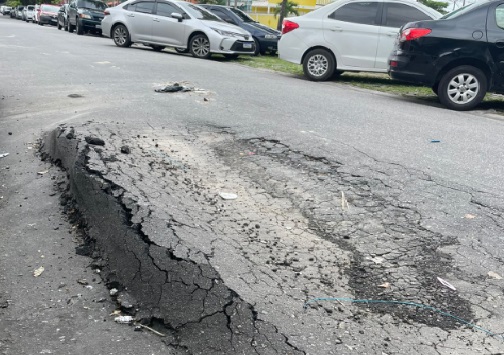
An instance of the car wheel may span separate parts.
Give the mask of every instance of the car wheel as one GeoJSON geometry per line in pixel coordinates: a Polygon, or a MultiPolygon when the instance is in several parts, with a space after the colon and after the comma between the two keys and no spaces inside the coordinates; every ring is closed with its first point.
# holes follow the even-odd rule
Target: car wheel
{"type": "Polygon", "coordinates": [[[254,54],[252,55],[257,56],[261,53],[260,46],[260,45],[257,39],[255,38],[254,37],[255,47],[254,54]]]}
{"type": "Polygon", "coordinates": [[[61,30],[62,27],[58,21],[57,28],[59,30],[61,30]]]}
{"type": "Polygon", "coordinates": [[[199,34],[191,38],[189,48],[190,54],[197,58],[203,59],[207,59],[211,56],[210,49],[210,43],[208,39],[205,35],[199,34]]]}
{"type": "Polygon", "coordinates": [[[163,50],[166,47],[162,46],[152,45],[150,46],[154,51],[158,51],[158,52],[163,50]]]}
{"type": "Polygon", "coordinates": [[[39,26],[43,26],[43,22],[42,24],[39,20],[38,24],[39,26]]]}
{"type": "Polygon", "coordinates": [[[73,33],[74,31],[74,25],[73,27],[69,21],[68,23],[68,31],[69,33],[73,33]]]}
{"type": "Polygon", "coordinates": [[[66,22],[64,22],[64,26],[63,26],[65,31],[68,31],[68,27],[66,22]]]}
{"type": "Polygon", "coordinates": [[[76,20],[76,31],[77,35],[83,35],[84,33],[83,27],[81,23],[80,24],[78,20],[76,20]]]}
{"type": "Polygon", "coordinates": [[[438,96],[441,103],[450,109],[460,111],[472,109],[482,101],[487,91],[487,79],[484,73],[478,68],[471,66],[459,66],[446,73],[440,80],[438,88],[438,96]]]}
{"type": "Polygon", "coordinates": [[[307,53],[303,61],[303,70],[305,75],[309,80],[316,81],[324,81],[330,79],[333,75],[336,67],[334,58],[332,54],[328,50],[322,49],[314,49],[307,53]]]}
{"type": "Polygon", "coordinates": [[[187,53],[189,52],[189,50],[187,47],[186,49],[180,48],[174,48],[177,53],[182,53],[180,54],[187,53]]]}
{"type": "Polygon", "coordinates": [[[224,54],[224,57],[227,59],[231,59],[229,60],[236,59],[240,56],[237,54],[224,54]]]}
{"type": "Polygon", "coordinates": [[[112,31],[113,35],[113,39],[115,44],[120,47],[127,47],[131,46],[131,42],[129,32],[125,26],[120,24],[116,26],[115,26],[112,31]]]}

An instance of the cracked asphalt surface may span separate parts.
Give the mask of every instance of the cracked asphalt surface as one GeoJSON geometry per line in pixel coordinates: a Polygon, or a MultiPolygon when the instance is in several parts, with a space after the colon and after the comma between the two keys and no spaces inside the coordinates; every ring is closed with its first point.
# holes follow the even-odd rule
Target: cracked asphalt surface
{"type": "MultiPolygon", "coordinates": [[[[1,18],[0,24],[16,35],[1,37],[2,59],[11,62],[23,51],[48,51],[46,47],[23,47],[22,35],[39,36],[40,42],[53,38],[56,54],[68,56],[51,83],[24,70],[17,82],[7,73],[1,72],[2,85],[1,120],[4,130],[0,150],[10,150],[10,156],[0,159],[2,226],[0,273],[0,351],[5,354],[166,354],[495,354],[503,353],[502,227],[503,221],[501,146],[502,122],[483,113],[460,114],[386,96],[329,84],[321,85],[225,63],[194,60],[188,57],[139,49],[129,49],[127,59],[118,56],[122,51],[103,38],[71,36],[47,27],[42,29],[1,18]],[[166,61],[172,62],[165,81],[183,80],[205,89],[194,93],[156,94],[153,89],[163,84],[155,70],[167,70],[166,61]],[[113,323],[114,310],[166,336],[113,323]],[[302,94],[307,85],[326,107],[321,107],[302,94]],[[80,44],[64,54],[60,36],[80,44]],[[433,133],[446,135],[439,145],[426,144],[433,133]],[[376,300],[386,303],[350,303],[343,299],[376,300]],[[455,318],[412,304],[422,304],[452,314],[455,318]],[[138,69],[147,57],[152,61],[149,72],[138,69]],[[43,264],[46,271],[36,279],[31,272],[43,264]],[[238,199],[221,199],[221,192],[235,193],[238,199]],[[249,80],[247,88],[232,85],[249,80]],[[462,319],[484,329],[470,328],[462,319]],[[316,298],[342,298],[314,302],[316,298]],[[90,63],[79,69],[73,63],[90,63]],[[437,281],[446,280],[455,290],[437,281]],[[272,90],[262,88],[267,81],[272,90]]],[[[43,55],[39,64],[20,61],[24,69],[46,65],[43,55]]]]}

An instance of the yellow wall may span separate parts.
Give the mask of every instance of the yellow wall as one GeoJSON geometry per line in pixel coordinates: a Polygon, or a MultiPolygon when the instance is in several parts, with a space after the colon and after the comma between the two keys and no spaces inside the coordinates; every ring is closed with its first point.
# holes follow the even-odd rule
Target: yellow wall
{"type": "Polygon", "coordinates": [[[267,14],[253,13],[249,13],[247,14],[255,20],[271,28],[276,29],[279,17],[277,15],[276,19],[273,14],[267,14]]]}
{"type": "MultiPolygon", "coordinates": [[[[295,3],[299,6],[311,6],[315,7],[316,3],[316,0],[289,0],[295,3]]],[[[281,3],[282,0],[268,0],[269,3],[276,4],[281,3]]]]}

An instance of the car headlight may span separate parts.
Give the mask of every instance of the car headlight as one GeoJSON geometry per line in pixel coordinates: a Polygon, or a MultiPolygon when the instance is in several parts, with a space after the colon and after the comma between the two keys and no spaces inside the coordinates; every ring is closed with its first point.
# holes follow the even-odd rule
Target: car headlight
{"type": "Polygon", "coordinates": [[[216,28],[210,28],[213,30],[220,34],[220,35],[230,37],[243,37],[243,35],[241,34],[228,31],[221,30],[216,28]]]}
{"type": "Polygon", "coordinates": [[[266,34],[265,37],[267,39],[277,39],[278,36],[276,35],[270,34],[266,34]]]}
{"type": "Polygon", "coordinates": [[[82,13],[78,15],[80,16],[78,17],[86,19],[90,19],[92,18],[91,16],[87,14],[82,13]]]}

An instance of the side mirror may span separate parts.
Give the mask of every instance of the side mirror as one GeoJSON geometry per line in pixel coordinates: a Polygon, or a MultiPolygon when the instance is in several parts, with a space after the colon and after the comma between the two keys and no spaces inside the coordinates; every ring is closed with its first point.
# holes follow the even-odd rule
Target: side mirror
{"type": "Polygon", "coordinates": [[[173,12],[172,14],[171,12],[171,17],[176,19],[179,21],[177,22],[182,22],[182,21],[184,17],[181,13],[179,13],[173,12]]]}

